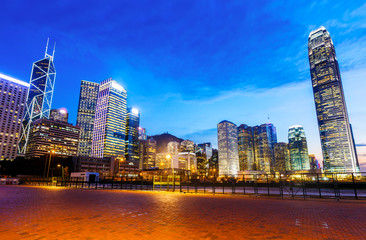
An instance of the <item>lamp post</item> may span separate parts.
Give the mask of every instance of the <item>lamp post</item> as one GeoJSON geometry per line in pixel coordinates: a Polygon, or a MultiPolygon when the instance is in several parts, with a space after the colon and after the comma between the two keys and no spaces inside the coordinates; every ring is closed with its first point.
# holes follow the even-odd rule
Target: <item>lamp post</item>
{"type": "Polygon", "coordinates": [[[49,160],[47,172],[47,179],[49,177],[49,173],[51,160],[52,158],[51,157],[54,152],[55,154],[55,151],[53,150],[51,150],[49,158],[49,160]]]}
{"type": "Polygon", "coordinates": [[[60,164],[58,164],[57,167],[61,167],[62,173],[62,182],[64,179],[64,167],[60,164]]]}

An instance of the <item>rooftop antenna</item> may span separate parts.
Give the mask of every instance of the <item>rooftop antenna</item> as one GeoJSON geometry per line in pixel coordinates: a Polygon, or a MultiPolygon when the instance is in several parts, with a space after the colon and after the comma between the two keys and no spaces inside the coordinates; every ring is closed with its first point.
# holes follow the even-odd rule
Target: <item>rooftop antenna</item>
{"type": "Polygon", "coordinates": [[[48,37],[47,41],[45,53],[45,57],[47,57],[48,46],[49,42],[49,38],[48,37]]]}
{"type": "Polygon", "coordinates": [[[268,123],[270,123],[270,118],[268,113],[268,123]]]}
{"type": "Polygon", "coordinates": [[[56,42],[55,41],[53,50],[52,59],[53,59],[55,51],[56,42]]]}

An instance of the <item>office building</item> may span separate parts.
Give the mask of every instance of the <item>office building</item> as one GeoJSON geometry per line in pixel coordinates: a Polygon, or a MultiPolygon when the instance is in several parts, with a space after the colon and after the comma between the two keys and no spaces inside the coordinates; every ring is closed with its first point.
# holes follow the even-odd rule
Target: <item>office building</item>
{"type": "Polygon", "coordinates": [[[67,123],[68,121],[68,113],[66,109],[62,108],[60,109],[51,109],[50,114],[49,120],[50,118],[50,120],[62,122],[67,123]]]}
{"type": "Polygon", "coordinates": [[[173,142],[169,142],[167,146],[167,150],[168,154],[175,155],[177,155],[180,151],[180,143],[175,141],[171,141],[173,142]]]}
{"type": "Polygon", "coordinates": [[[308,41],[308,52],[312,84],[318,123],[323,156],[323,163],[325,172],[359,172],[359,165],[355,149],[351,128],[349,121],[343,89],[339,67],[333,43],[329,33],[323,26],[310,33],[308,41]]]}
{"type": "Polygon", "coordinates": [[[29,84],[19,80],[3,74],[0,74],[0,101],[1,99],[0,108],[0,155],[0,160],[13,160],[16,158],[18,149],[18,144],[20,137],[22,125],[22,121],[29,84]]]}
{"type": "Polygon", "coordinates": [[[238,128],[238,147],[239,161],[240,171],[243,171],[248,170],[253,171],[257,169],[257,164],[255,160],[255,152],[254,143],[253,128],[244,124],[241,124],[238,128]]]}
{"type": "Polygon", "coordinates": [[[238,174],[239,168],[238,144],[237,131],[237,127],[234,123],[224,120],[217,125],[218,133],[218,150],[219,172],[219,176],[230,176],[228,175],[234,176],[238,174]]]}
{"type": "Polygon", "coordinates": [[[125,157],[128,162],[132,162],[135,166],[139,166],[139,129],[140,115],[139,111],[135,108],[128,108],[127,110],[126,125],[126,136],[125,140],[126,148],[125,157]]]}
{"type": "Polygon", "coordinates": [[[157,142],[152,138],[150,138],[146,140],[139,140],[139,158],[140,162],[139,169],[143,170],[148,169],[155,167],[156,161],[156,156],[157,142]]]}
{"type": "Polygon", "coordinates": [[[145,140],[147,139],[146,130],[145,128],[140,127],[139,126],[138,131],[139,140],[145,140]]]}
{"type": "Polygon", "coordinates": [[[43,118],[49,119],[49,116],[52,102],[56,73],[55,67],[53,62],[54,58],[55,48],[51,56],[47,53],[48,49],[48,41],[47,45],[44,58],[40,60],[33,63],[30,81],[30,86],[28,91],[28,95],[26,103],[22,126],[22,130],[19,145],[18,152],[24,155],[27,150],[27,146],[29,138],[30,130],[33,121],[43,118]]]}
{"type": "Polygon", "coordinates": [[[198,147],[198,151],[199,151],[204,154],[205,154],[207,159],[210,159],[212,156],[212,146],[210,142],[208,142],[206,143],[198,144],[197,147],[198,147]]]}
{"type": "Polygon", "coordinates": [[[273,170],[275,163],[275,159],[273,147],[277,140],[276,128],[273,124],[269,123],[257,126],[251,127],[243,124],[238,127],[238,145],[240,168],[241,171],[263,171],[269,174],[273,170]]]}
{"type": "Polygon", "coordinates": [[[306,138],[305,133],[303,127],[299,125],[295,125],[290,127],[288,133],[289,149],[290,153],[291,171],[306,170],[310,170],[310,166],[309,157],[306,138]]]}
{"type": "Polygon", "coordinates": [[[80,130],[78,126],[73,126],[72,124],[50,120],[49,119],[41,118],[33,121],[30,131],[28,144],[27,146],[26,157],[40,157],[44,155],[48,154],[52,152],[57,155],[62,157],[77,156],[79,135],[80,134],[80,130]]]}
{"type": "Polygon", "coordinates": [[[193,141],[187,140],[185,140],[180,143],[180,152],[190,152],[194,153],[195,151],[195,143],[193,141]]]}
{"type": "Polygon", "coordinates": [[[94,123],[95,113],[97,102],[98,95],[99,91],[99,84],[97,83],[82,80],[80,90],[79,100],[76,125],[80,127],[80,135],[78,152],[78,156],[91,157],[92,145],[92,140],[94,123]]]}
{"type": "Polygon", "coordinates": [[[278,143],[274,143],[274,154],[275,158],[274,171],[279,172],[283,172],[292,170],[291,169],[290,156],[289,147],[288,143],[280,142],[278,143]]]}
{"type": "Polygon", "coordinates": [[[92,145],[92,157],[104,158],[107,157],[119,157],[124,158],[125,154],[125,142],[126,120],[126,111],[127,93],[125,89],[114,80],[112,78],[108,78],[100,83],[93,130],[92,145]]]}

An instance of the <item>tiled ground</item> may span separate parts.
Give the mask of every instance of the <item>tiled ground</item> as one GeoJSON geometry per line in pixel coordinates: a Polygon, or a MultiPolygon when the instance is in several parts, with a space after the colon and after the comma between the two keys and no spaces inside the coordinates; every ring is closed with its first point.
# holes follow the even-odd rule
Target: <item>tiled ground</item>
{"type": "Polygon", "coordinates": [[[366,202],[284,200],[278,199],[203,195],[157,192],[146,192],[110,190],[92,190],[14,186],[0,186],[0,239],[157,239],[161,240],[166,239],[366,239],[366,202]]]}

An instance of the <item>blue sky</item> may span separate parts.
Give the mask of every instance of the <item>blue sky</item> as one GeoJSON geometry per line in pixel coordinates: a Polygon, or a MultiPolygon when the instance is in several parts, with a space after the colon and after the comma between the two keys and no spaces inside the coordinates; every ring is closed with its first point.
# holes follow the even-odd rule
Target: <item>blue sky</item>
{"type": "MultiPolygon", "coordinates": [[[[175,135],[198,142],[209,141],[217,145],[216,124],[225,119],[240,124],[256,125],[267,122],[267,116],[277,128],[279,141],[287,141],[287,127],[296,124],[303,125],[308,139],[309,151],[321,158],[320,142],[310,79],[307,51],[307,39],[310,31],[322,25],[328,29],[333,40],[340,65],[350,120],[353,125],[356,144],[366,144],[365,128],[366,107],[364,90],[366,86],[366,4],[362,1],[191,1],[187,0],[177,1],[10,1],[4,0],[2,4],[0,35],[0,72],[29,82],[31,63],[43,57],[47,36],[51,45],[56,42],[55,64],[57,72],[53,108],[66,107],[70,114],[70,122],[75,123],[81,79],[98,82],[111,76],[126,88],[128,93],[128,105],[137,107],[141,112],[141,125],[147,129],[148,134],[159,134],[167,131],[175,135]]],[[[366,162],[366,147],[358,147],[361,162],[366,162]]]]}

